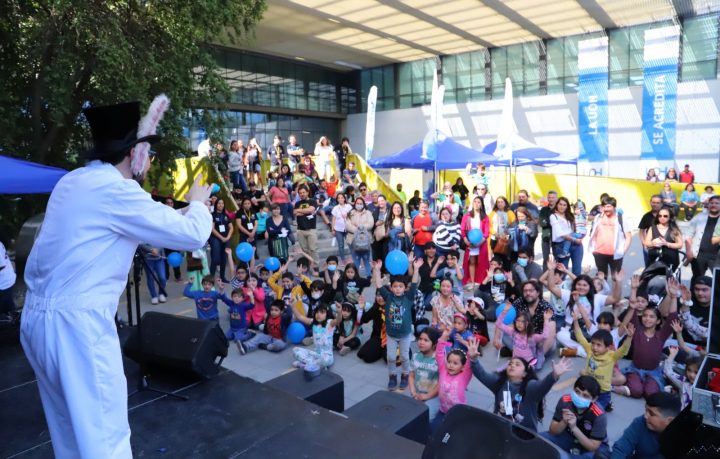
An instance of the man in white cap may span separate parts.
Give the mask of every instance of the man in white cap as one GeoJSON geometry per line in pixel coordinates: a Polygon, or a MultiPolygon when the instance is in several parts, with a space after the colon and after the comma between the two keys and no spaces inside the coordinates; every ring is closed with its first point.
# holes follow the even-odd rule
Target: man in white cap
{"type": "Polygon", "coordinates": [[[206,243],[211,231],[212,220],[204,202],[210,196],[210,188],[199,184],[200,176],[185,196],[191,204],[180,213],[154,200],[139,185],[150,167],[149,143],[159,140],[155,130],[169,102],[163,95],[154,101],[147,116],[141,120],[138,102],[84,109],[93,136],[94,148],[83,154],[88,164],[65,175],[56,185],[50,197],[44,223],[26,264],[25,277],[28,291],[22,316],[21,343],[35,372],[56,458],[132,458],[127,410],[127,387],[114,317],[137,246],[142,241],[158,246],[169,246],[179,250],[196,250],[206,243]]]}

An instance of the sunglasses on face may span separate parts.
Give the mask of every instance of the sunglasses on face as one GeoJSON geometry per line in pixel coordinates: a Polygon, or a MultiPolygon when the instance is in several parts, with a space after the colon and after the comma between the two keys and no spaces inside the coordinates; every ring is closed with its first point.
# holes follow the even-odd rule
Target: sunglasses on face
{"type": "Polygon", "coordinates": [[[666,214],[658,214],[658,217],[661,218],[670,218],[670,216],[666,214]]]}

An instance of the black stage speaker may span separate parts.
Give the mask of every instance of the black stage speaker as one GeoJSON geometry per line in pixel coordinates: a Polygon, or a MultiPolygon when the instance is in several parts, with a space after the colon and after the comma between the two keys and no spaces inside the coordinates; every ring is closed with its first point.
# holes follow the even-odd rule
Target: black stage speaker
{"type": "Polygon", "coordinates": [[[505,419],[486,411],[464,405],[457,405],[449,410],[443,421],[431,438],[423,453],[423,459],[464,458],[462,459],[483,458],[526,459],[530,456],[534,459],[553,459],[562,457],[559,449],[536,434],[505,419]]]}
{"type": "Polygon", "coordinates": [[[429,431],[428,407],[423,403],[412,398],[398,393],[385,390],[380,390],[349,408],[344,414],[353,420],[359,421],[384,431],[393,433],[422,444],[427,442],[429,431]]]}
{"type": "Polygon", "coordinates": [[[206,379],[218,374],[221,362],[228,355],[228,341],[217,322],[179,316],[157,312],[146,312],[142,317],[139,330],[135,328],[124,345],[123,349],[126,355],[137,362],[155,367],[160,367],[195,374],[206,379]]]}
{"type": "Polygon", "coordinates": [[[264,383],[269,386],[295,396],[299,398],[316,404],[322,407],[339,413],[344,411],[344,380],[337,374],[327,370],[323,370],[318,376],[310,380],[305,379],[304,370],[297,369],[279,376],[264,383]]]}

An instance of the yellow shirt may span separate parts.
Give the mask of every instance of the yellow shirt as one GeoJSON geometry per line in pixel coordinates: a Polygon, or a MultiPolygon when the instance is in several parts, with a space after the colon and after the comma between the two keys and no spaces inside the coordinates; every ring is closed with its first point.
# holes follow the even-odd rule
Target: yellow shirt
{"type": "Polygon", "coordinates": [[[594,355],[591,350],[591,346],[585,338],[582,333],[576,333],[577,342],[581,345],[588,355],[585,367],[585,373],[595,378],[601,386],[601,392],[609,392],[611,389],[611,380],[615,363],[620,359],[626,355],[629,350],[632,341],[628,336],[624,341],[620,348],[614,351],[609,351],[601,355],[594,355]]]}

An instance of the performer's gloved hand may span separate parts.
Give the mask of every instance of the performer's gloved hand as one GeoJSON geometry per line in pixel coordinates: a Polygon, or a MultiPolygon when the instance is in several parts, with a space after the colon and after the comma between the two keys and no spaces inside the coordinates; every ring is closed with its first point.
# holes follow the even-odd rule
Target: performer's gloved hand
{"type": "Polygon", "coordinates": [[[211,192],[211,185],[202,185],[201,183],[203,178],[202,174],[199,174],[193,184],[190,188],[185,197],[188,202],[197,201],[203,203],[210,198],[211,192]]]}

